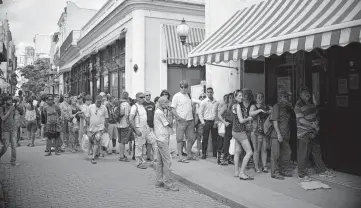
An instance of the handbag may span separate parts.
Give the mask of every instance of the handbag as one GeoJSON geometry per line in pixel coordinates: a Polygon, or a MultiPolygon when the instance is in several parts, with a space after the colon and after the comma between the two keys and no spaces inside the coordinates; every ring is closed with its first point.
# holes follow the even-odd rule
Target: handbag
{"type": "Polygon", "coordinates": [[[219,122],[218,125],[218,132],[219,136],[224,137],[225,135],[225,124],[223,122],[219,122]]]}
{"type": "Polygon", "coordinates": [[[229,153],[230,155],[234,155],[235,153],[235,140],[233,137],[230,141],[229,153]]]}

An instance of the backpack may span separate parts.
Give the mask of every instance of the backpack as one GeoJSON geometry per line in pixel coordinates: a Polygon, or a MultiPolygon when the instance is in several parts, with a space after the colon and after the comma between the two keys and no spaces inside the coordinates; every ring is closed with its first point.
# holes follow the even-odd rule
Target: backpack
{"type": "Polygon", "coordinates": [[[125,114],[124,110],[122,111],[121,107],[122,103],[126,102],[125,101],[121,101],[117,107],[116,106],[114,110],[115,120],[118,122],[120,122],[123,117],[125,116],[125,114]]]}

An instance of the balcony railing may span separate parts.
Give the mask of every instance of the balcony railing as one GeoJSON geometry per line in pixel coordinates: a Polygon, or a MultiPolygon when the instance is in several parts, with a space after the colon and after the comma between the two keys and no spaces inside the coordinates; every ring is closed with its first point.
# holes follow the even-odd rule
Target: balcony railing
{"type": "Polygon", "coordinates": [[[60,48],[60,55],[62,55],[67,49],[72,46],[77,45],[77,41],[78,41],[81,35],[81,31],[79,30],[75,30],[71,31],[67,38],[65,40],[62,44],[60,48]]]}

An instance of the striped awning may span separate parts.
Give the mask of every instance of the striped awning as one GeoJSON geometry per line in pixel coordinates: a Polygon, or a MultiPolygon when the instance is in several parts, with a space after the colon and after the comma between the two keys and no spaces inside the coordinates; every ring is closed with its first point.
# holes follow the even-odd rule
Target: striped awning
{"type": "Polygon", "coordinates": [[[190,65],[199,65],[240,60],[238,59],[256,58],[260,56],[268,57],[273,54],[281,55],[286,52],[294,53],[301,50],[310,51],[316,48],[326,49],[333,45],[345,46],[352,42],[361,42],[361,0],[267,0],[243,9],[237,12],[222,26],[215,32],[208,37],[189,54],[189,61],[190,65]]]}
{"type": "MultiPolygon", "coordinates": [[[[188,63],[188,55],[194,48],[194,47],[190,45],[184,46],[180,41],[180,39],[177,34],[177,25],[163,25],[163,28],[165,36],[166,41],[167,53],[168,64],[182,64],[187,65],[188,63]]],[[[187,42],[190,43],[199,43],[203,41],[205,36],[205,29],[199,28],[192,28],[191,26],[189,35],[187,38],[187,42]]]]}

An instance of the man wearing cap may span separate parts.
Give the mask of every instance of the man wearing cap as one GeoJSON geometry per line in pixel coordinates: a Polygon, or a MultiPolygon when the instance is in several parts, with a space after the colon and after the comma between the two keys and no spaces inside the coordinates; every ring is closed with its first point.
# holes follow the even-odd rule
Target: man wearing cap
{"type": "Polygon", "coordinates": [[[68,146],[69,136],[69,131],[68,122],[70,121],[72,113],[72,109],[70,103],[71,105],[71,100],[69,94],[65,94],[64,96],[64,100],[59,106],[61,111],[61,115],[62,125],[63,126],[62,131],[61,139],[63,144],[63,148],[65,148],[65,146],[68,146]]]}
{"type": "Polygon", "coordinates": [[[156,154],[157,150],[156,138],[153,131],[151,131],[149,125],[148,127],[147,118],[147,113],[143,105],[145,98],[145,97],[144,93],[140,92],[136,94],[137,103],[134,104],[131,108],[129,119],[131,127],[132,127],[135,133],[135,155],[136,163],[137,167],[141,169],[145,169],[147,168],[146,163],[142,157],[143,151],[144,146],[146,142],[152,145],[152,148],[156,158],[156,154]]]}
{"type": "Polygon", "coordinates": [[[271,134],[271,177],[279,180],[283,180],[285,175],[287,177],[293,177],[287,170],[291,155],[291,151],[289,143],[290,137],[290,128],[289,121],[291,116],[289,112],[292,107],[289,100],[290,93],[281,89],[278,94],[278,102],[274,105],[270,115],[270,119],[273,123],[274,128],[271,134]]]}
{"type": "Polygon", "coordinates": [[[307,174],[307,164],[309,160],[309,154],[312,153],[313,160],[320,172],[320,176],[327,177],[334,177],[334,174],[330,171],[328,171],[322,159],[320,146],[319,139],[319,117],[317,109],[315,105],[311,100],[311,94],[309,88],[304,86],[300,90],[300,97],[295,106],[295,111],[297,122],[297,126],[298,148],[297,152],[298,168],[298,172],[299,180],[304,181],[311,181],[310,177],[307,174]]]}
{"type": "Polygon", "coordinates": [[[93,154],[91,162],[92,164],[96,164],[97,163],[95,159],[98,157],[97,153],[100,152],[100,156],[104,157],[104,154],[101,145],[103,134],[105,132],[107,132],[108,128],[108,119],[109,117],[107,108],[103,105],[102,104],[102,96],[98,95],[95,100],[95,104],[91,104],[85,113],[87,126],[87,134],[89,138],[90,142],[93,146],[93,154]]]}

